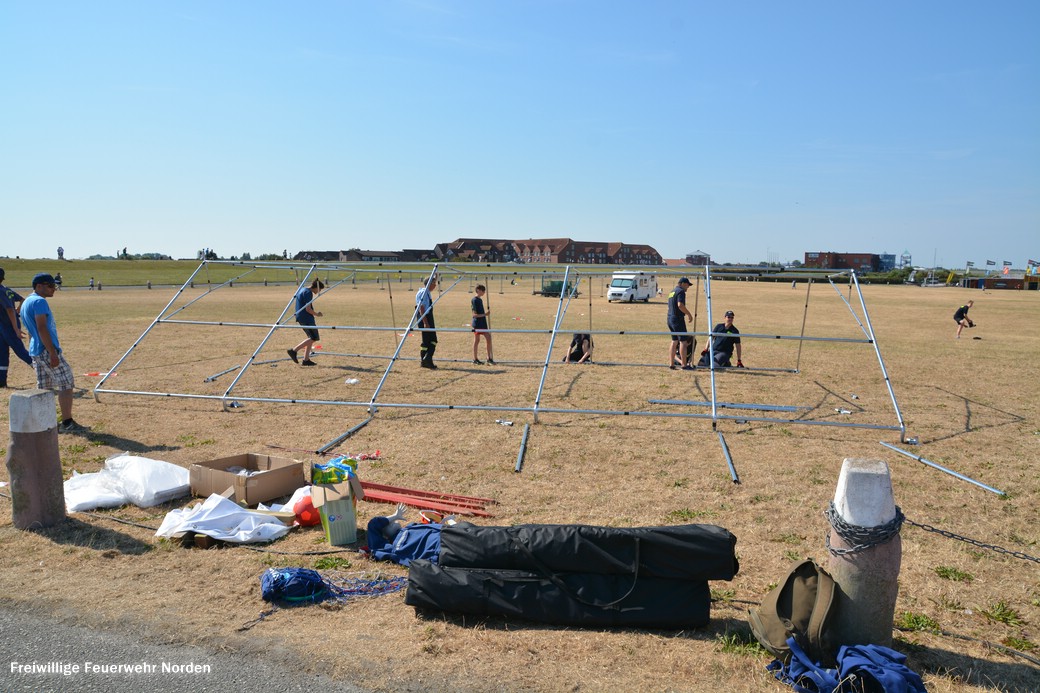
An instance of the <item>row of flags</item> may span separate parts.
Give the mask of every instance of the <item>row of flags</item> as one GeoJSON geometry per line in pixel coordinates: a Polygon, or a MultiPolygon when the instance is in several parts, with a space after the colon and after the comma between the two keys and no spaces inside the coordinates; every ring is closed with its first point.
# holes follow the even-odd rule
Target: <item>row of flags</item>
{"type": "MultiPolygon", "coordinates": [[[[1029,267],[1040,265],[1040,262],[1031,259],[1027,261],[1029,267]]],[[[996,262],[992,260],[987,260],[986,263],[987,266],[995,266],[996,262]]],[[[1003,266],[1008,267],[1012,265],[1012,261],[1003,261],[1003,266]]],[[[966,264],[967,267],[974,267],[974,262],[968,261],[966,264]]]]}
{"type": "MultiPolygon", "coordinates": [[[[1040,275],[1040,261],[1031,259],[1027,260],[1027,267],[1026,274],[1040,275]]],[[[1005,276],[1009,276],[1012,262],[1006,260],[1002,262],[1003,267],[1002,272],[1005,276]]],[[[975,266],[974,261],[966,261],[966,270],[975,266]]],[[[986,266],[994,266],[998,263],[992,260],[986,260],[986,266]]],[[[988,277],[991,270],[987,269],[986,274],[988,277]]]]}

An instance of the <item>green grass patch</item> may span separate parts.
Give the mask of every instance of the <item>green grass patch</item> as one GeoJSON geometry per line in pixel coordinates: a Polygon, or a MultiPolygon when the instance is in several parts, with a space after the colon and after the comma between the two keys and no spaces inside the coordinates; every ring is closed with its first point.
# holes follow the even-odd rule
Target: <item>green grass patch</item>
{"type": "Polygon", "coordinates": [[[1026,638],[1022,638],[1013,636],[1009,636],[1000,641],[1006,646],[1019,651],[1026,652],[1036,651],[1038,648],[1037,644],[1026,638]]]}
{"type": "Polygon", "coordinates": [[[944,579],[969,583],[973,581],[974,576],[969,573],[950,566],[937,566],[934,570],[937,576],[944,579]]]}
{"type": "Polygon", "coordinates": [[[711,588],[710,592],[712,601],[723,603],[730,603],[735,599],[736,593],[734,589],[727,589],[711,588]]]}
{"type": "Polygon", "coordinates": [[[904,611],[896,620],[896,628],[906,631],[913,631],[928,632],[938,634],[941,630],[939,623],[927,615],[908,611],[904,611]]]}
{"type": "Polygon", "coordinates": [[[694,510],[687,508],[670,511],[667,516],[668,520],[673,521],[688,521],[700,518],[712,517],[716,515],[715,511],[705,510],[694,510]]]}
{"type": "Polygon", "coordinates": [[[176,440],[188,448],[206,445],[210,445],[216,442],[214,439],[208,439],[198,440],[194,435],[188,434],[177,436],[176,440]]]}
{"type": "Polygon", "coordinates": [[[715,642],[716,650],[724,653],[756,657],[770,654],[756,639],[750,629],[741,629],[734,631],[728,631],[717,636],[715,642]]]}
{"type": "Polygon", "coordinates": [[[319,570],[344,570],[352,567],[350,560],[341,556],[331,555],[318,558],[315,562],[314,567],[319,570]]]}
{"type": "Polygon", "coordinates": [[[1021,625],[1023,622],[1020,614],[1003,600],[1000,600],[989,608],[982,610],[983,615],[992,620],[1007,624],[1013,626],[1021,625]]]}

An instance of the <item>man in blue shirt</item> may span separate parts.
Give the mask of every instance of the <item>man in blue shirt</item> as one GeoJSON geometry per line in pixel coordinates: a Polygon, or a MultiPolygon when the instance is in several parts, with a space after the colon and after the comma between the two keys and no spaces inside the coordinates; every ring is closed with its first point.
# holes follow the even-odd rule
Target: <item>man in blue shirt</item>
{"type": "Polygon", "coordinates": [[[314,310],[313,303],[316,293],[324,289],[324,284],[319,279],[315,279],[309,287],[301,287],[295,295],[295,313],[296,321],[301,325],[307,337],[295,347],[287,351],[290,358],[295,362],[303,366],[312,366],[317,365],[310,358],[312,346],[319,341],[319,333],[316,327],[315,317],[322,317],[322,313],[314,310]],[[305,350],[303,361],[299,361],[297,353],[301,349],[305,350]]]}
{"type": "Polygon", "coordinates": [[[420,367],[430,369],[437,369],[437,366],[432,362],[437,343],[432,305],[432,297],[431,293],[437,286],[437,276],[431,276],[426,283],[416,294],[416,310],[417,314],[416,327],[423,328],[420,350],[420,367]]]}
{"type": "Polygon", "coordinates": [[[42,273],[34,276],[32,282],[34,292],[21,305],[21,319],[30,336],[29,349],[37,379],[37,388],[56,391],[62,420],[58,427],[59,432],[79,433],[87,430],[72,419],[74,378],[71,368],[63,356],[53,315],[46,299],[54,296],[57,287],[54,279],[50,274],[42,273]]]}

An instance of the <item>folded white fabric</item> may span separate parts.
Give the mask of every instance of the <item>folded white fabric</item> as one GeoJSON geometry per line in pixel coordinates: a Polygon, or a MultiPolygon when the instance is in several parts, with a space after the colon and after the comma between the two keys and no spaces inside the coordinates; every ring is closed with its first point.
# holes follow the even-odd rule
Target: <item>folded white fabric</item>
{"type": "Polygon", "coordinates": [[[285,535],[291,528],[272,516],[244,508],[218,494],[212,494],[203,503],[187,508],[173,510],[168,513],[157,531],[156,536],[169,538],[184,532],[193,532],[206,535],[219,540],[240,543],[257,543],[271,541],[285,535]]]}

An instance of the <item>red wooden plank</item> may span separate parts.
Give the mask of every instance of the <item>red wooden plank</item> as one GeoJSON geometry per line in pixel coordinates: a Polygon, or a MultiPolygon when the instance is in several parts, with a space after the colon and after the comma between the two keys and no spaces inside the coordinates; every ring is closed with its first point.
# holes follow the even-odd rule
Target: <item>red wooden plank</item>
{"type": "Polygon", "coordinates": [[[406,494],[389,492],[377,489],[365,489],[365,500],[390,503],[400,503],[421,509],[430,509],[458,515],[472,515],[491,518],[491,514],[480,508],[457,505],[433,499],[413,496],[406,494]]]}
{"type": "Polygon", "coordinates": [[[362,487],[366,490],[370,488],[391,492],[402,493],[418,497],[425,497],[460,503],[464,503],[468,505],[477,504],[482,506],[492,503],[498,503],[493,499],[419,490],[393,486],[361,480],[362,487]]]}

